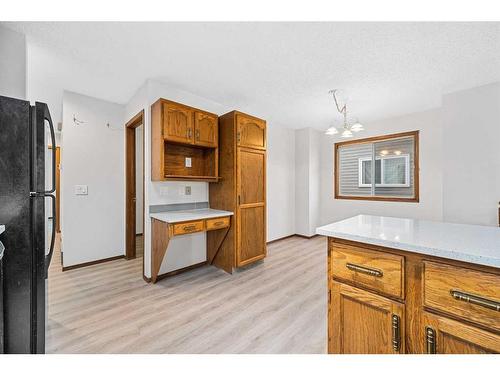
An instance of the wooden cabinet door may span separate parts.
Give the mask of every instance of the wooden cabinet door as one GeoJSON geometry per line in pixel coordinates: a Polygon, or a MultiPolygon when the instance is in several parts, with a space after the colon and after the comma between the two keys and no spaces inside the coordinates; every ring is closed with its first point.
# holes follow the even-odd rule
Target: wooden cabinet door
{"type": "Polygon", "coordinates": [[[332,280],[330,286],[329,327],[329,341],[328,345],[329,353],[342,354],[397,354],[405,352],[405,340],[404,329],[405,325],[404,310],[404,305],[373,293],[369,292],[341,283],[332,280]]]}
{"type": "Polygon", "coordinates": [[[423,339],[428,354],[476,354],[500,353],[500,335],[489,332],[454,320],[442,317],[438,315],[428,313],[424,313],[424,322],[425,326],[423,339]]]}
{"type": "Polygon", "coordinates": [[[212,115],[200,112],[195,112],[194,115],[195,142],[195,144],[202,146],[209,147],[217,147],[218,141],[218,129],[217,116],[212,115]]]}
{"type": "Polygon", "coordinates": [[[237,117],[237,145],[239,146],[253,148],[262,150],[266,150],[266,125],[265,121],[259,120],[242,115],[238,114],[237,117]]]}
{"type": "Polygon", "coordinates": [[[186,107],[169,103],[165,103],[163,106],[163,132],[165,140],[180,143],[185,143],[192,144],[194,139],[192,122],[193,118],[192,110],[186,107]]]}
{"type": "Polygon", "coordinates": [[[267,254],[266,243],[266,210],[265,203],[266,199],[265,188],[266,155],[265,151],[241,148],[238,148],[237,155],[237,241],[236,263],[237,267],[245,265],[264,258],[267,254]]]}

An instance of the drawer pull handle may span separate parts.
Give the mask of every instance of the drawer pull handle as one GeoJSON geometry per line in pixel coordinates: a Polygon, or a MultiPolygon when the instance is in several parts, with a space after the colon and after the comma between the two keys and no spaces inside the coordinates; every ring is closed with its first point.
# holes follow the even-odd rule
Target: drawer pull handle
{"type": "Polygon", "coordinates": [[[196,226],[194,225],[187,225],[183,227],[184,232],[185,231],[189,231],[197,229],[196,228],[196,226]]]}
{"type": "Polygon", "coordinates": [[[224,221],[217,221],[219,222],[215,222],[213,225],[215,226],[219,226],[224,224],[224,221]]]}
{"type": "Polygon", "coordinates": [[[450,290],[451,296],[457,300],[466,302],[490,309],[495,311],[500,312],[500,302],[495,301],[471,294],[462,292],[455,290],[450,290]]]}
{"type": "Polygon", "coordinates": [[[346,263],[346,267],[350,270],[356,272],[364,273],[365,274],[376,277],[381,277],[383,276],[383,272],[379,270],[365,267],[357,265],[350,263],[346,263]]]}
{"type": "Polygon", "coordinates": [[[392,317],[392,346],[394,351],[398,352],[400,348],[400,342],[401,338],[400,329],[400,319],[398,315],[393,314],[392,317]]]}
{"type": "Polygon", "coordinates": [[[425,332],[426,338],[426,350],[427,354],[436,354],[436,334],[434,329],[430,327],[426,327],[426,334],[425,332]]]}

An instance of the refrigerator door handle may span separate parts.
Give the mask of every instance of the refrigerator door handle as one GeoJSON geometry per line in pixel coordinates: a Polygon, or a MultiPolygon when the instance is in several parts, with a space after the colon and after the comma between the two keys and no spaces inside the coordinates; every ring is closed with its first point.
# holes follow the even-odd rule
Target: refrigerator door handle
{"type": "Polygon", "coordinates": [[[55,242],[56,226],[56,200],[54,195],[52,194],[44,194],[44,198],[45,197],[51,198],[52,202],[52,207],[53,217],[54,219],[52,223],[52,227],[51,240],[48,254],[45,257],[45,278],[47,278],[48,274],[48,270],[52,259],[55,242]]]}
{"type": "Polygon", "coordinates": [[[50,194],[55,192],[56,188],[56,144],[54,127],[48,107],[46,104],[36,103],[38,105],[43,105],[44,113],[44,119],[48,121],[52,145],[52,176],[51,180],[52,184],[51,189],[44,192],[46,194],[50,194]]]}

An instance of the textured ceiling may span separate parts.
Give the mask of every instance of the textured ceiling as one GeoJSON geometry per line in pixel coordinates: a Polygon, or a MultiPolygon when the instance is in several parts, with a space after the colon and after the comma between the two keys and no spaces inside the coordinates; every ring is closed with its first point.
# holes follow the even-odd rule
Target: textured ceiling
{"type": "Polygon", "coordinates": [[[76,23],[3,23],[7,27],[26,34],[29,41],[45,47],[78,67],[96,73],[96,80],[87,80],[81,92],[93,91],[99,98],[125,104],[147,78],[161,80],[176,87],[241,110],[253,113],[283,126],[298,128],[304,127],[327,128],[334,120],[341,121],[327,92],[332,88],[341,88],[350,102],[350,112],[362,122],[419,111],[439,106],[442,93],[472,87],[500,80],[500,23],[76,23]]]}

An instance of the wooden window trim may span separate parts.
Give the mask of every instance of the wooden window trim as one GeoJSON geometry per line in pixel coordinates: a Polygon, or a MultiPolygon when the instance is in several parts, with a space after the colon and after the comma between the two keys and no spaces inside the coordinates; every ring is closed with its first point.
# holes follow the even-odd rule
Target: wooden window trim
{"type": "Polygon", "coordinates": [[[334,196],[335,199],[357,200],[384,201],[395,202],[402,202],[419,203],[419,197],[419,131],[412,131],[380,136],[376,136],[367,138],[351,140],[340,142],[334,144],[334,170],[333,174],[334,196]],[[378,141],[382,141],[396,138],[409,137],[414,137],[414,197],[409,198],[399,197],[356,196],[350,196],[340,195],[339,190],[339,179],[338,166],[339,162],[338,153],[338,149],[343,146],[354,144],[372,143],[378,141]]]}

